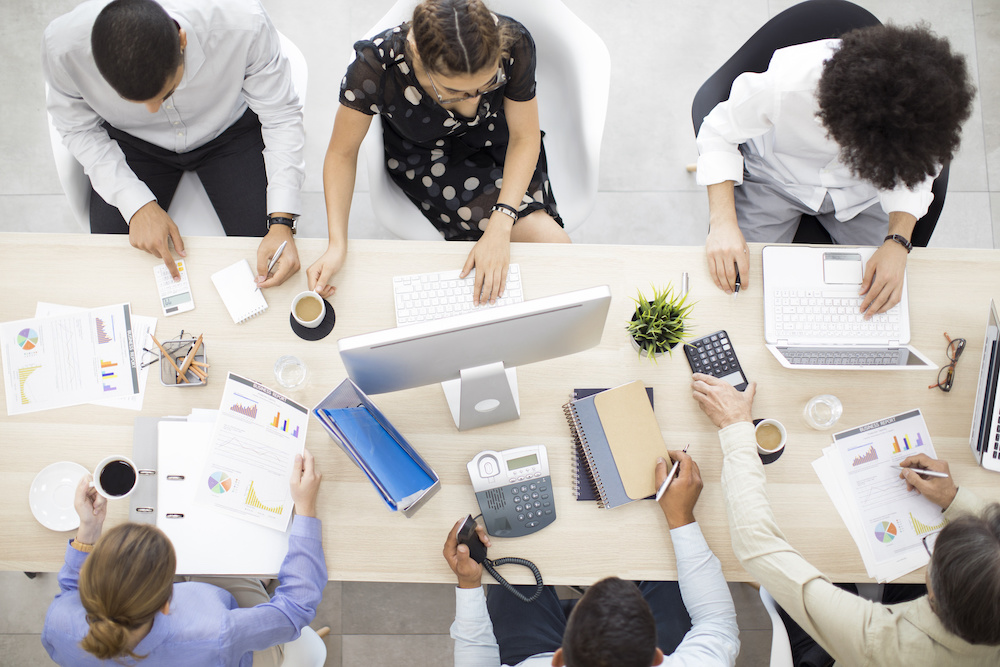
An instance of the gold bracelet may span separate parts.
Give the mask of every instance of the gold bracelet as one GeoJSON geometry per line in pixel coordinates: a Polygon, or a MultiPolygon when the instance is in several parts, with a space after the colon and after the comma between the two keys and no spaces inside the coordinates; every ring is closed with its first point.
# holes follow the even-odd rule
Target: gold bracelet
{"type": "Polygon", "coordinates": [[[74,538],[70,546],[75,549],[81,552],[85,553],[89,553],[93,551],[95,545],[89,544],[85,544],[80,542],[74,538]]]}

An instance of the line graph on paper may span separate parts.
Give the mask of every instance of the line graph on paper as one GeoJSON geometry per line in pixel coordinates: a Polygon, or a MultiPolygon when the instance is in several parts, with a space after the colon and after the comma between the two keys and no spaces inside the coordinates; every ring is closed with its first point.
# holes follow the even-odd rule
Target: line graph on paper
{"type": "Polygon", "coordinates": [[[234,462],[253,466],[267,473],[282,476],[286,474],[287,455],[279,450],[255,443],[249,442],[238,435],[230,435],[221,441],[217,447],[216,451],[234,462]]]}

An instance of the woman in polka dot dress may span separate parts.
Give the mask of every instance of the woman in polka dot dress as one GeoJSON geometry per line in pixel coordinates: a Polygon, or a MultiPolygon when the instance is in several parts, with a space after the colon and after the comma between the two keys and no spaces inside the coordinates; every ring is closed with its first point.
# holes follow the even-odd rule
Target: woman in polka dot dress
{"type": "Polygon", "coordinates": [[[330,239],[328,251],[308,269],[309,286],[327,297],[336,289],[327,283],[341,267],[346,255],[348,218],[357,165],[358,150],[374,114],[382,114],[386,164],[390,176],[447,240],[477,240],[463,268],[463,276],[476,267],[475,303],[496,300],[503,292],[512,241],[570,242],[560,219],[547,173],[535,95],[535,47],[529,32],[517,21],[491,13],[480,0],[426,0],[416,7],[412,21],[355,44],[357,55],[342,82],[339,107],[323,170],[330,239]]]}

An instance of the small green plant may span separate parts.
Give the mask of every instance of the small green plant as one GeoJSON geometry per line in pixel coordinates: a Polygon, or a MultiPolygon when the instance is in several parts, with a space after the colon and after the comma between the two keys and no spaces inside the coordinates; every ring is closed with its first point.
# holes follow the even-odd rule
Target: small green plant
{"type": "Polygon", "coordinates": [[[655,362],[656,355],[666,352],[672,354],[672,348],[689,336],[688,318],[694,304],[687,301],[687,295],[676,294],[672,285],[668,283],[667,287],[661,290],[652,285],[652,298],[648,298],[640,291],[634,300],[636,304],[635,313],[626,328],[638,347],[640,358],[644,355],[655,362]]]}

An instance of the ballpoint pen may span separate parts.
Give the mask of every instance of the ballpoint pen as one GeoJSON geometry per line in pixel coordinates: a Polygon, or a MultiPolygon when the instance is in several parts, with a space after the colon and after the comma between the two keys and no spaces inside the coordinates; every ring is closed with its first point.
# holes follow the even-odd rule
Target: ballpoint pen
{"type": "Polygon", "coordinates": [[[681,297],[683,298],[688,293],[689,289],[689,276],[688,272],[682,272],[681,287],[681,297]]]}
{"type": "Polygon", "coordinates": [[[734,292],[733,294],[735,298],[740,291],[741,285],[741,279],[738,266],[734,261],[734,266],[736,271],[735,286],[734,292]]]}
{"type": "Polygon", "coordinates": [[[927,469],[917,468],[907,468],[897,465],[892,465],[889,467],[900,470],[911,470],[921,475],[940,478],[947,478],[951,477],[947,473],[935,471],[927,469]]]}
{"type": "MultiPolygon", "coordinates": [[[[678,470],[680,461],[679,460],[674,462],[666,478],[658,490],[655,496],[655,500],[659,501],[665,493],[671,482],[674,478],[678,470]]],[[[682,452],[686,453],[687,452],[689,445],[686,445],[682,452]]]]}
{"type": "MultiPolygon", "coordinates": [[[[288,242],[286,240],[281,243],[269,262],[267,269],[265,273],[265,279],[267,278],[286,246],[288,242]]],[[[259,291],[259,285],[256,289],[259,291]]]]}

